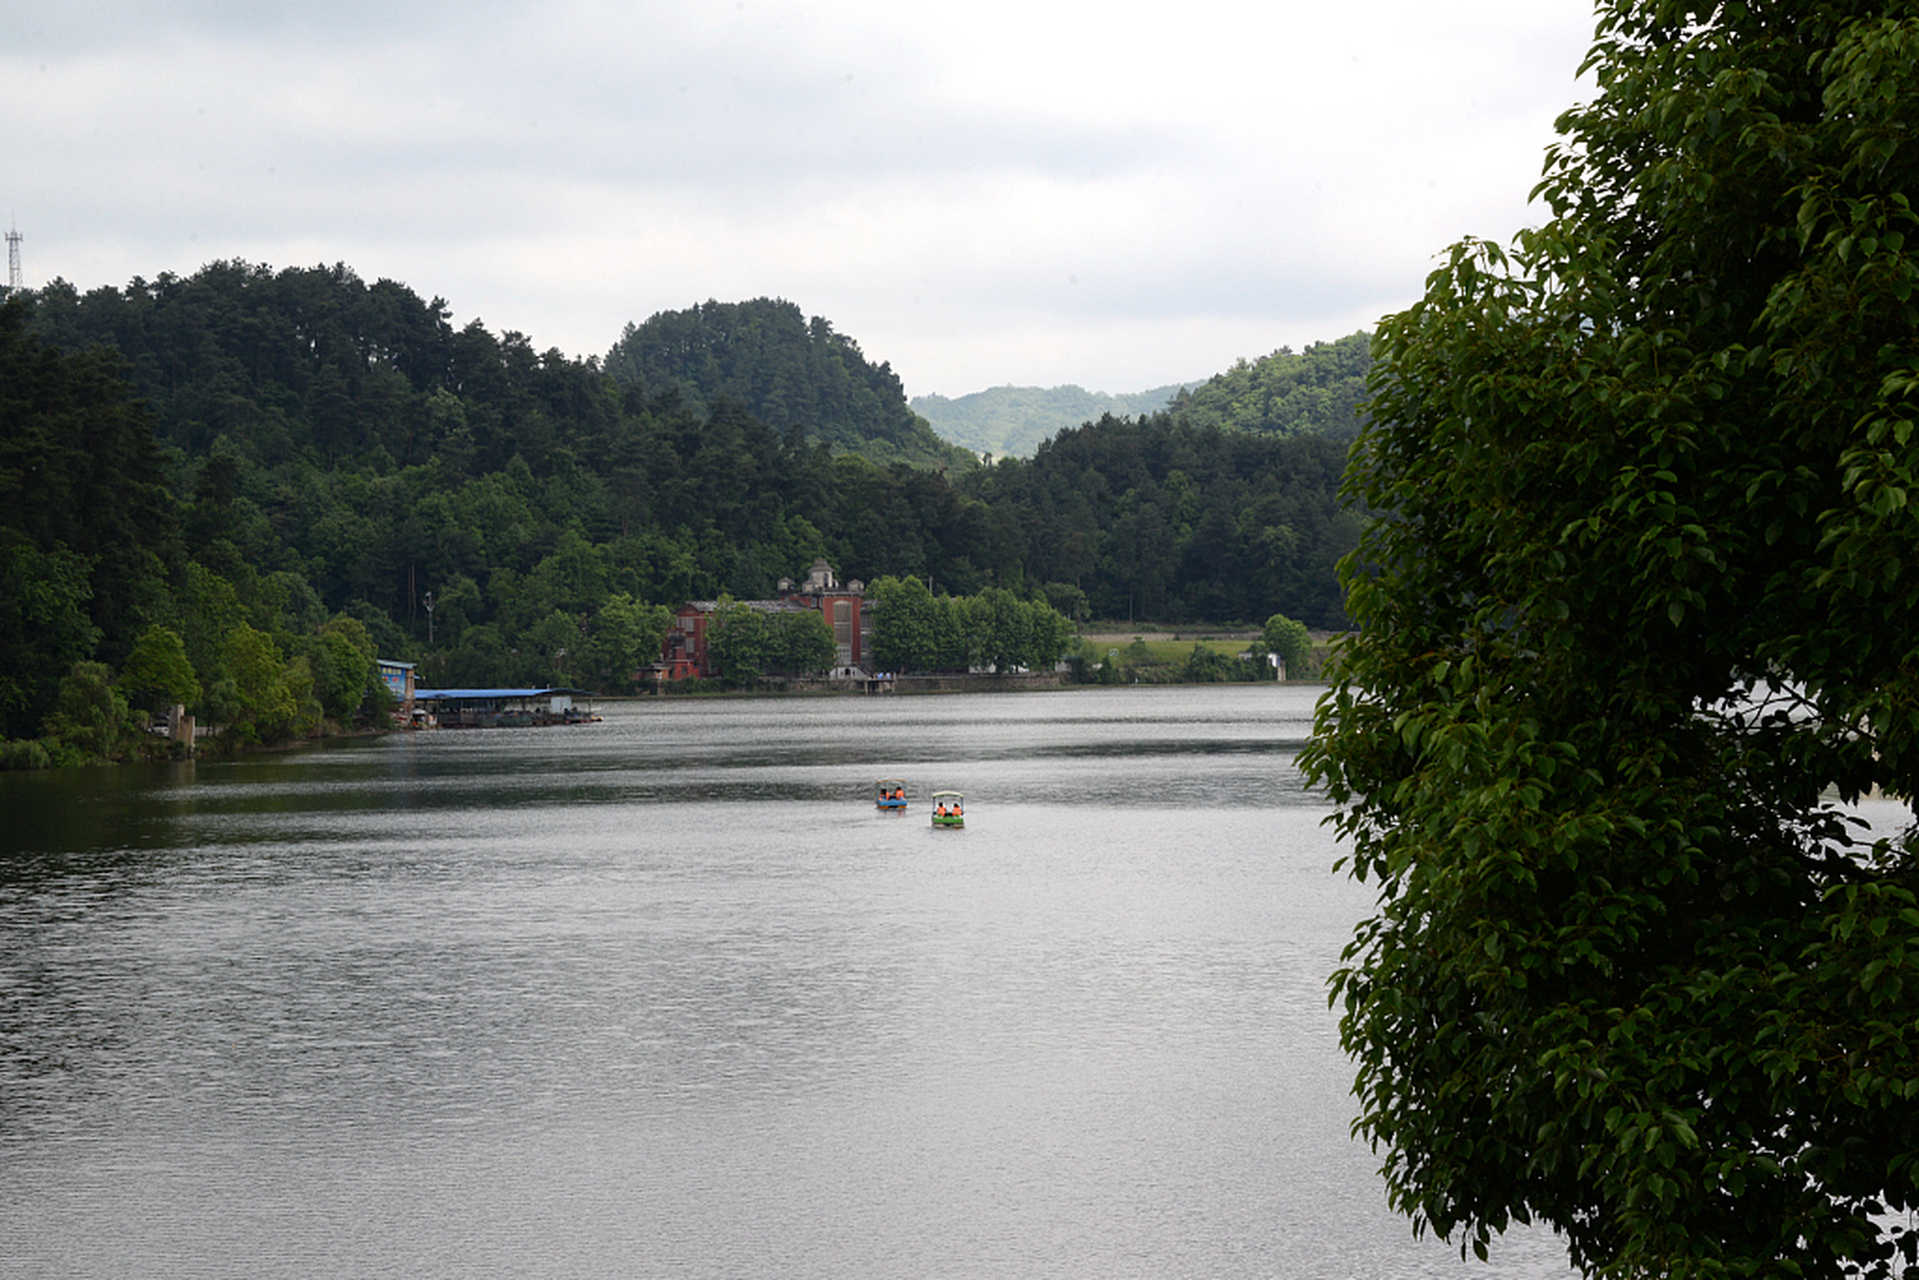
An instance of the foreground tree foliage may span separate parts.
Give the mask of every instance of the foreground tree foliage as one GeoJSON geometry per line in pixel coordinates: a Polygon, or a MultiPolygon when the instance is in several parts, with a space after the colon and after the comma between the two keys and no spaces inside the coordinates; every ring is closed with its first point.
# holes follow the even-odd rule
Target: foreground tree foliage
{"type": "Polygon", "coordinates": [[[1419,1223],[1480,1252],[1513,1221],[1550,1223],[1587,1274],[1615,1276],[1891,1276],[1914,1264],[1908,1214],[1919,1205],[1919,873],[1910,832],[1868,841],[1831,805],[1869,792],[1919,795],[1919,520],[1914,427],[1919,414],[1919,229],[1907,196],[1919,186],[1919,6],[1908,3],[1687,4],[1608,0],[1592,57],[1600,96],[1566,116],[1541,189],[1554,217],[1507,252],[1469,241],[1430,279],[1424,300],[1380,327],[1371,422],[1357,446],[1347,491],[1380,514],[1345,571],[1359,637],[1339,652],[1306,767],[1333,795],[1355,874],[1380,884],[1379,915],[1360,927],[1335,986],[1363,1109],[1358,1127],[1381,1147],[1393,1200],[1419,1223]]]}

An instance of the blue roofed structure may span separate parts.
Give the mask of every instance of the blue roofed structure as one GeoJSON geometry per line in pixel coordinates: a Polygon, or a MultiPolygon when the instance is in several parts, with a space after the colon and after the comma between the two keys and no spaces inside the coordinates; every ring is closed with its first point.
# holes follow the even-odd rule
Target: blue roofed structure
{"type": "Polygon", "coordinates": [[[574,700],[591,698],[589,690],[565,687],[525,688],[415,689],[415,705],[426,710],[439,727],[454,728],[513,727],[597,722],[601,718],[574,700]]]}

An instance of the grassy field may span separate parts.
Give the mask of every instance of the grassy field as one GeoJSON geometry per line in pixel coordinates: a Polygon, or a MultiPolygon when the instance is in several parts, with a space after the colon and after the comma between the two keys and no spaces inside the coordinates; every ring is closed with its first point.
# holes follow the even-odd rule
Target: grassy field
{"type": "MultiPolygon", "coordinates": [[[[1261,635],[1257,630],[1233,630],[1196,628],[1185,630],[1153,629],[1147,628],[1127,630],[1096,626],[1082,633],[1081,639],[1091,646],[1101,659],[1116,649],[1119,663],[1137,667],[1148,666],[1180,667],[1186,664],[1196,643],[1227,658],[1234,658],[1245,652],[1261,635]]],[[[1313,670],[1303,675],[1309,679],[1325,661],[1330,637],[1315,632],[1313,670]]]]}
{"type": "Polygon", "coordinates": [[[1233,633],[1195,631],[1190,633],[1136,631],[1123,633],[1086,633],[1083,638],[1102,656],[1116,649],[1122,662],[1177,665],[1185,662],[1197,643],[1226,657],[1235,657],[1244,652],[1257,636],[1255,632],[1233,633]],[[1146,656],[1142,659],[1137,645],[1143,646],[1146,656]]]}

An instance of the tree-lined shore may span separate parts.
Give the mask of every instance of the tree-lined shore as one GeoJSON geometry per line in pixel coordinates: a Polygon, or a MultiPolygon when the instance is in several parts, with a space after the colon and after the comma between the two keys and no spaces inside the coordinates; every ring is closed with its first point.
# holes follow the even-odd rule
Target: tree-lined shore
{"type": "Polygon", "coordinates": [[[194,274],[81,292],[61,281],[7,299],[0,334],[7,395],[0,433],[0,569],[5,572],[0,737],[51,744],[51,756],[96,754],[103,730],[77,731],[79,713],[135,723],[161,697],[186,705],[235,745],[322,733],[374,714],[341,689],[376,683],[346,653],[412,662],[427,685],[569,686],[623,694],[656,655],[667,612],[687,599],[757,599],[819,557],[848,579],[912,583],[978,621],[938,652],[946,668],[1005,658],[1006,617],[1040,608],[1071,626],[1098,617],[1259,625],[1277,612],[1323,628],[1344,622],[1333,567],[1358,530],[1335,496],[1345,445],[1329,436],[1286,436],[1195,424],[1170,413],[1103,419],[1060,432],[1029,459],[981,460],[938,439],[909,408],[897,377],[824,321],[780,300],[703,305],[629,326],[604,359],[574,360],[514,332],[451,324],[449,307],[388,279],[367,283],[345,266],[286,269],[219,261],[194,274]],[[137,647],[179,643],[192,679],[135,689],[124,673],[137,647]],[[86,661],[89,692],[61,691],[86,661]]]}

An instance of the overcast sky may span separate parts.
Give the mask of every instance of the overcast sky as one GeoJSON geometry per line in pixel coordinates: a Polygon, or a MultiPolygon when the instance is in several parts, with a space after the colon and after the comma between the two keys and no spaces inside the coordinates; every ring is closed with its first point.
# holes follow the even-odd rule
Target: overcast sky
{"type": "Polygon", "coordinates": [[[1540,216],[1528,203],[1557,114],[1591,92],[1573,76],[1593,33],[1591,0],[1205,0],[1124,6],[1055,0],[557,0],[539,4],[489,0],[48,0],[10,17],[0,44],[0,214],[20,235],[25,284],[62,277],[85,290],[237,258],[278,268],[337,262],[447,300],[456,326],[474,320],[575,356],[604,355],[628,323],[704,301],[783,297],[856,339],[871,360],[891,362],[910,395],[1067,383],[1119,394],[1212,375],[1240,359],[1346,335],[1415,300],[1437,253],[1467,233],[1502,240],[1540,216]]]}

